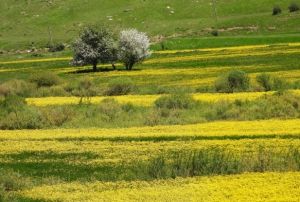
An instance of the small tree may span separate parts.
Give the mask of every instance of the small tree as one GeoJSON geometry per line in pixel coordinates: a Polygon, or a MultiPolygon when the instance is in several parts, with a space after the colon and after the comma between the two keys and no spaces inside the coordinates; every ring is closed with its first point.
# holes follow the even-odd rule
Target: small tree
{"type": "Polygon", "coordinates": [[[135,29],[128,29],[130,30],[125,30],[120,33],[119,50],[119,56],[121,61],[125,64],[126,70],[132,70],[133,66],[137,63],[141,62],[149,56],[150,56],[150,52],[149,48],[150,46],[150,42],[148,37],[145,33],[141,32],[139,32],[135,29]]]}
{"type": "Polygon", "coordinates": [[[97,63],[111,63],[114,68],[115,68],[114,64],[117,59],[117,49],[111,33],[106,29],[102,28],[98,28],[89,26],[84,29],[80,34],[79,38],[75,42],[73,45],[74,56],[73,57],[72,64],[78,66],[89,65],[90,63],[93,67],[93,71],[97,71],[97,63]]]}

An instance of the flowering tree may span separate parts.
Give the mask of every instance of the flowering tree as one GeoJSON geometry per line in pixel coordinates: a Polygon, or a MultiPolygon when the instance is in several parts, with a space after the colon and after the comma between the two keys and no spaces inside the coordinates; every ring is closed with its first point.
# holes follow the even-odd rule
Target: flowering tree
{"type": "Polygon", "coordinates": [[[102,28],[98,29],[94,27],[86,27],[80,34],[79,38],[74,42],[73,47],[74,55],[71,64],[78,66],[89,65],[90,63],[93,67],[93,71],[97,71],[97,63],[111,63],[114,68],[115,68],[114,64],[117,59],[117,49],[111,33],[107,30],[102,28]]]}
{"type": "Polygon", "coordinates": [[[119,46],[119,59],[125,64],[126,70],[132,70],[132,69],[135,64],[140,62],[147,58],[150,54],[149,45],[150,47],[150,42],[148,37],[145,33],[141,32],[139,32],[135,29],[127,29],[129,30],[125,30],[120,33],[119,46]]]}

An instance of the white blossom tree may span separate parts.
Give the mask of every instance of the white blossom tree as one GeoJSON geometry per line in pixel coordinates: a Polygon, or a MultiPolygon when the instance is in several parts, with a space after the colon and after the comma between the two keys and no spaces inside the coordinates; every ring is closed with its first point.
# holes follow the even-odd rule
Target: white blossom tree
{"type": "Polygon", "coordinates": [[[90,27],[92,26],[84,28],[79,37],[75,42],[73,46],[74,55],[71,64],[78,66],[88,65],[92,65],[93,71],[97,71],[97,63],[111,63],[115,70],[115,66],[114,64],[117,59],[117,48],[114,41],[111,33],[106,29],[102,28],[90,27]]]}
{"type": "Polygon", "coordinates": [[[124,64],[126,68],[126,70],[132,70],[133,66],[137,63],[141,62],[145,59],[151,55],[149,48],[150,46],[150,41],[148,37],[145,33],[137,31],[136,29],[127,29],[129,30],[125,30],[121,31],[120,35],[119,44],[119,58],[124,64]]]}

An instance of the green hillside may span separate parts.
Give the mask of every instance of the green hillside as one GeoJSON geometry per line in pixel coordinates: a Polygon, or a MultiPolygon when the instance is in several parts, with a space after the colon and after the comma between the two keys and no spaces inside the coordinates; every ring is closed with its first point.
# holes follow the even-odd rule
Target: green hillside
{"type": "Polygon", "coordinates": [[[217,11],[217,20],[213,14],[213,8],[210,0],[162,0],[158,1],[142,0],[72,0],[0,0],[1,13],[0,24],[0,49],[16,49],[27,48],[32,45],[37,46],[44,46],[49,40],[49,32],[51,32],[54,40],[61,42],[69,42],[77,33],[81,26],[88,23],[99,23],[106,24],[117,30],[124,28],[132,27],[137,28],[150,34],[154,40],[159,36],[196,36],[200,35],[209,36],[212,28],[217,27],[220,31],[221,35],[251,35],[268,34],[299,33],[300,16],[300,12],[288,13],[288,7],[291,2],[290,0],[248,0],[246,4],[244,0],[223,0],[217,1],[216,9],[217,11]],[[276,16],[272,16],[272,10],[274,5],[279,5],[283,11],[281,15],[276,16]]]}

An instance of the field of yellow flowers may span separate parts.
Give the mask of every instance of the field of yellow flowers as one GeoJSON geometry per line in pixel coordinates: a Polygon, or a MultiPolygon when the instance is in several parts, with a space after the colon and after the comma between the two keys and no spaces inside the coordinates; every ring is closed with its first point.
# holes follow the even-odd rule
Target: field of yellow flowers
{"type": "MultiPolygon", "coordinates": [[[[234,119],[225,121],[213,121],[191,122],[185,125],[171,124],[122,128],[118,126],[111,128],[100,127],[96,128],[85,128],[81,127],[15,130],[0,130],[0,202],[2,198],[2,186],[4,191],[17,196],[22,201],[173,201],[206,201],[210,202],[225,201],[300,201],[300,116],[280,118],[243,121],[234,119]]],[[[254,45],[214,48],[154,51],[153,56],[135,71],[108,71],[88,73],[84,76],[98,80],[105,86],[112,78],[131,78],[138,87],[161,85],[172,88],[212,86],[218,76],[235,68],[248,72],[252,83],[256,83],[256,76],[262,72],[285,79],[290,82],[298,81],[300,77],[299,63],[292,63],[286,66],[279,60],[286,57],[293,62],[300,53],[300,43],[283,43],[270,45],[254,45]],[[201,67],[205,62],[210,64],[201,67]],[[277,61],[272,59],[279,57],[277,61]]],[[[18,74],[22,78],[36,70],[42,71],[46,68],[72,81],[77,75],[73,73],[88,67],[75,68],[67,64],[71,57],[33,58],[0,62],[0,78],[18,74]]],[[[264,92],[254,90],[250,92],[239,92],[230,94],[216,93],[201,93],[194,91],[190,94],[195,100],[212,104],[222,101],[229,101],[230,105],[236,101],[252,101],[258,98],[275,94],[275,91],[264,92]]],[[[92,96],[89,101],[94,106],[106,99],[112,98],[121,104],[130,103],[139,107],[153,107],[156,100],[169,93],[144,93],[119,96],[92,96]]],[[[45,96],[43,97],[27,97],[26,102],[30,107],[49,108],[59,106],[77,105],[81,98],[73,96],[45,96]]],[[[300,95],[300,91],[295,88],[288,91],[294,95],[300,95]]],[[[102,68],[109,68],[109,65],[102,65],[102,68]]],[[[299,107],[295,101],[295,108],[299,107]]]]}

